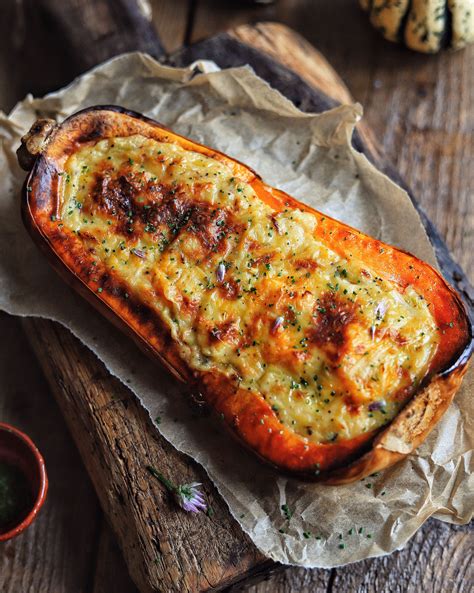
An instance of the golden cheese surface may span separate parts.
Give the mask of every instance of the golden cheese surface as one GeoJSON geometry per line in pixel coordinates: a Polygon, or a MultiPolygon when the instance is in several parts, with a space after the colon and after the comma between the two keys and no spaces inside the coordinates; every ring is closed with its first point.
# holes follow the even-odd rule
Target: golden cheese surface
{"type": "Polygon", "coordinates": [[[215,370],[227,376],[229,381],[264,397],[285,426],[312,442],[325,443],[354,437],[384,425],[394,417],[424,377],[436,351],[439,339],[435,321],[424,299],[412,287],[402,287],[377,275],[363,263],[363,254],[346,253],[344,257],[330,250],[318,236],[317,228],[324,223],[324,216],[293,208],[277,211],[258,197],[252,186],[227,163],[172,144],[135,136],[102,140],[79,150],[68,159],[62,174],[60,216],[62,224],[81,238],[85,249],[127,284],[129,291],[150,306],[168,327],[186,363],[195,371],[215,370]]]}

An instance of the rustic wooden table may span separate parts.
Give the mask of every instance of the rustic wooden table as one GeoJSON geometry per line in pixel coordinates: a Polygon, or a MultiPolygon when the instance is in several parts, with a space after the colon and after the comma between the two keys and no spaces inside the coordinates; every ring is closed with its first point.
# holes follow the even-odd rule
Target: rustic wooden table
{"type": "MultiPolygon", "coordinates": [[[[221,0],[153,0],[153,21],[168,52],[182,45],[249,21],[280,20],[298,31],[322,51],[344,79],[353,96],[364,105],[366,119],[391,160],[410,185],[472,281],[474,275],[473,246],[474,188],[474,46],[456,54],[422,57],[382,41],[368,25],[355,0],[282,0],[268,7],[221,0]]],[[[18,321],[3,314],[0,318],[0,418],[22,427],[36,440],[46,458],[52,485],[48,502],[34,526],[22,536],[0,547],[0,591],[11,593],[135,592],[91,485],[33,353],[29,348],[18,321]]],[[[254,593],[341,591],[415,592],[473,591],[472,559],[473,537],[469,526],[457,527],[429,520],[404,550],[387,557],[329,571],[289,569],[245,590],[254,593]]],[[[51,14],[34,10],[35,0],[2,0],[0,19],[0,108],[6,111],[28,91],[40,94],[69,82],[68,56],[58,50],[60,40],[50,34],[51,14]],[[43,68],[31,68],[31,48],[24,39],[33,26],[40,32],[35,50],[45,56],[43,68]]],[[[90,1],[91,10],[100,11],[101,0],[90,1]]]]}

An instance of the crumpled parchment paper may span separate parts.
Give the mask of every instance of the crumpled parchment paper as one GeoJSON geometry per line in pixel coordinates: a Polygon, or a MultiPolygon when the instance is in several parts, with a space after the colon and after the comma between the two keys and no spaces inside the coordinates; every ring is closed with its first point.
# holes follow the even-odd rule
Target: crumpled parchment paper
{"type": "Polygon", "coordinates": [[[38,116],[52,116],[60,120],[79,109],[94,104],[116,104],[141,112],[202,143],[208,144],[252,166],[268,182],[323,211],[389,243],[399,246],[434,264],[434,252],[408,196],[350,146],[350,137],[362,111],[359,105],[344,106],[317,116],[303,113],[246,67],[220,71],[211,63],[200,63],[188,69],[167,69],[143,54],[129,54],[114,59],[75,80],[69,87],[40,99],[27,98],[16,106],[8,118],[0,113],[0,307],[11,314],[50,317],[66,326],[96,353],[109,369],[135,392],[152,417],[162,416],[158,429],[173,445],[202,464],[228,504],[233,515],[263,553],[277,561],[308,567],[332,567],[388,553],[403,546],[430,515],[457,524],[471,520],[474,497],[471,451],[474,440],[473,417],[473,374],[472,369],[455,401],[427,441],[408,459],[379,475],[353,485],[332,487],[309,484],[280,476],[234,442],[210,418],[191,418],[192,410],[178,387],[131,343],[62,282],[30,240],[20,221],[19,191],[25,176],[16,163],[15,153],[20,137],[38,116]],[[292,517],[288,520],[281,508],[286,504],[292,517]]]}

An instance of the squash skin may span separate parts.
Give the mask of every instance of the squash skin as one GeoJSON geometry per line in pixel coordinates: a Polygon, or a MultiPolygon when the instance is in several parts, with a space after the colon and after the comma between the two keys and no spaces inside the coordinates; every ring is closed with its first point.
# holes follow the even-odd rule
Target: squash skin
{"type": "Polygon", "coordinates": [[[232,164],[252,186],[260,198],[276,210],[293,206],[315,213],[313,209],[268,186],[249,168],[220,153],[176,135],[159,124],[141,115],[113,106],[99,106],[86,109],[68,118],[42,142],[32,169],[25,183],[22,200],[22,213],[24,222],[31,235],[59,273],[106,317],[132,338],[152,359],[160,361],[175,377],[191,386],[191,391],[199,391],[212,410],[223,417],[231,432],[259,456],[281,470],[303,478],[336,484],[353,481],[389,466],[413,451],[426,437],[447,408],[460,385],[472,348],[471,327],[461,300],[455,292],[434,269],[411,255],[388,246],[328,217],[322,233],[327,244],[337,252],[344,242],[346,249],[349,241],[353,250],[362,250],[367,263],[382,274],[405,284],[410,284],[430,302],[436,320],[445,333],[432,363],[429,375],[399,415],[379,433],[367,433],[354,439],[328,444],[306,443],[303,438],[281,424],[268,403],[243,389],[235,388],[218,372],[197,373],[186,364],[163,322],[135,296],[126,298],[126,288],[100,264],[94,267],[79,241],[53,224],[50,217],[57,214],[58,188],[58,172],[67,158],[80,147],[104,138],[139,134],[158,139],[165,133],[182,146],[232,164]],[[328,467],[326,472],[318,467],[328,467]]]}

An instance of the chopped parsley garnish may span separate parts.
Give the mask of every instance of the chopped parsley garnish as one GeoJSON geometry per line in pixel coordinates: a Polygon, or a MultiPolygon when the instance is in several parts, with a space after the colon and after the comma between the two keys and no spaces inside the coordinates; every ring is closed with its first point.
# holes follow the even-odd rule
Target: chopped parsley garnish
{"type": "Polygon", "coordinates": [[[286,503],[281,506],[281,510],[282,510],[285,517],[288,521],[290,520],[293,514],[290,510],[287,504],[286,503]]]}

